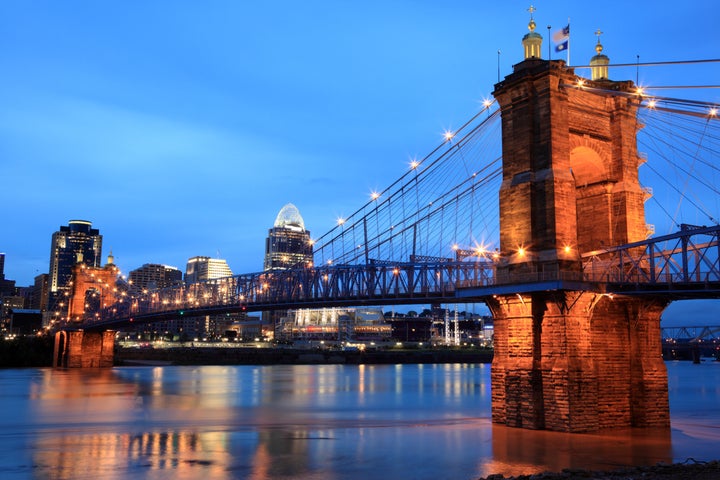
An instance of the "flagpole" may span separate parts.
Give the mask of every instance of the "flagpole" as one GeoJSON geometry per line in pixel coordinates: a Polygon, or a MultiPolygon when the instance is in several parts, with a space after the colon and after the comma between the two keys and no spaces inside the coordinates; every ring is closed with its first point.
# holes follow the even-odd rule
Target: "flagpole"
{"type": "Polygon", "coordinates": [[[567,64],[568,68],[571,64],[570,61],[570,46],[571,42],[570,37],[570,17],[568,17],[568,24],[567,22],[568,28],[568,39],[567,58],[567,64]]]}
{"type": "Polygon", "coordinates": [[[549,25],[547,26],[548,32],[548,60],[552,60],[551,46],[552,42],[551,37],[552,39],[551,32],[551,25],[549,25]]]}

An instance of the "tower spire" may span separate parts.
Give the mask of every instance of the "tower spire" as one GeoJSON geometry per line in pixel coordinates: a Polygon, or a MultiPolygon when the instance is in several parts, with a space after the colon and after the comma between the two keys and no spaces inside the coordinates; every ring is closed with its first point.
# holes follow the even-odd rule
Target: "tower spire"
{"type": "Polygon", "coordinates": [[[531,4],[527,10],[530,14],[530,20],[528,24],[529,33],[524,36],[522,42],[524,49],[524,59],[528,59],[532,58],[541,59],[542,36],[535,31],[536,25],[533,14],[537,9],[531,4]]]}
{"type": "Polygon", "coordinates": [[[593,81],[600,80],[605,80],[609,79],[608,70],[609,59],[606,55],[602,54],[603,47],[600,41],[600,38],[603,33],[599,28],[595,33],[597,37],[597,43],[595,47],[596,55],[592,57],[590,61],[591,71],[591,78],[593,81]]]}

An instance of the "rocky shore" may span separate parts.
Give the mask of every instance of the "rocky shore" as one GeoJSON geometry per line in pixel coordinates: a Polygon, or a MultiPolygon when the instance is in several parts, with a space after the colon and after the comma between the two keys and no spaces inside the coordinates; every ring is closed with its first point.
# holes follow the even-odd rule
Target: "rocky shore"
{"type": "Polygon", "coordinates": [[[698,462],[690,459],[686,462],[667,465],[662,464],[644,467],[630,467],[609,471],[594,471],[575,469],[566,469],[561,472],[551,473],[547,472],[529,475],[506,477],[501,474],[489,475],[478,480],[572,480],[576,479],[591,480],[720,480],[720,462],[716,461],[706,462],[698,462]]]}

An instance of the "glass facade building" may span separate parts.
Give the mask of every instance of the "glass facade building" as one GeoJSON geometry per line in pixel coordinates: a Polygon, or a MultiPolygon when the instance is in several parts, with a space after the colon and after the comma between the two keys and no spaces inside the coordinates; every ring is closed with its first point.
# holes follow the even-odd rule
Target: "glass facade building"
{"type": "Polygon", "coordinates": [[[195,283],[201,281],[227,277],[232,276],[233,274],[225,259],[218,259],[202,256],[197,256],[189,259],[186,266],[185,279],[185,283],[195,283]]]}
{"type": "Polygon", "coordinates": [[[264,270],[269,271],[312,266],[313,258],[313,249],[309,231],[305,229],[304,222],[298,210],[292,203],[287,203],[280,211],[277,216],[273,227],[269,231],[266,243],[264,265],[264,270]]]}
{"type": "Polygon", "coordinates": [[[102,237],[97,229],[92,228],[92,223],[85,220],[71,220],[67,226],[61,226],[59,230],[53,233],[51,245],[48,284],[48,308],[51,316],[59,316],[67,301],[66,297],[69,292],[69,283],[72,278],[73,267],[78,263],[82,263],[90,267],[101,267],[102,237]]]}

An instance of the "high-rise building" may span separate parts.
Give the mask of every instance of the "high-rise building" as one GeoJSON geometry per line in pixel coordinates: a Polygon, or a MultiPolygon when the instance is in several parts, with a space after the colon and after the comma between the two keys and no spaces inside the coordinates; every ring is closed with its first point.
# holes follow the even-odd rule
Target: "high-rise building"
{"type": "Polygon", "coordinates": [[[15,281],[5,279],[4,267],[5,261],[5,253],[0,253],[0,296],[7,295],[7,296],[14,295],[15,291],[15,281]]]}
{"type": "Polygon", "coordinates": [[[174,286],[183,282],[183,275],[182,271],[175,267],[157,264],[145,264],[129,273],[129,279],[132,290],[137,291],[157,289],[174,286]]]}
{"type": "Polygon", "coordinates": [[[31,296],[29,308],[33,309],[47,311],[48,291],[48,284],[49,276],[46,272],[42,274],[38,275],[34,278],[34,284],[30,296],[31,296]]]}
{"type": "Polygon", "coordinates": [[[5,257],[5,253],[0,253],[0,330],[4,330],[9,322],[11,312],[13,308],[23,308],[24,306],[22,297],[17,296],[17,291],[14,280],[9,280],[5,279],[4,269],[5,257]]]}
{"type": "Polygon", "coordinates": [[[309,231],[305,229],[304,221],[298,210],[292,203],[287,203],[280,211],[277,216],[273,227],[269,231],[266,243],[264,265],[264,270],[280,270],[292,268],[312,266],[313,257],[313,249],[309,231]]]}
{"type": "Polygon", "coordinates": [[[186,266],[185,279],[185,283],[193,283],[201,281],[232,276],[233,274],[225,259],[218,259],[202,256],[197,256],[189,259],[186,266]]]}
{"type": "Polygon", "coordinates": [[[50,316],[57,317],[62,316],[62,310],[68,306],[66,297],[70,294],[69,285],[72,277],[73,267],[78,263],[82,263],[90,267],[100,267],[102,251],[102,237],[97,229],[93,229],[91,222],[84,220],[71,220],[67,226],[61,226],[59,230],[52,235],[48,284],[48,308],[50,316]]]}
{"type": "MultiPolygon", "coordinates": [[[[288,203],[279,212],[272,227],[269,231],[266,239],[264,265],[264,271],[276,271],[294,268],[310,267],[313,263],[313,248],[309,230],[305,229],[304,221],[295,205],[288,203]]],[[[267,311],[262,314],[263,323],[271,327],[274,335],[277,327],[281,322],[282,313],[278,311],[267,311]]]]}

